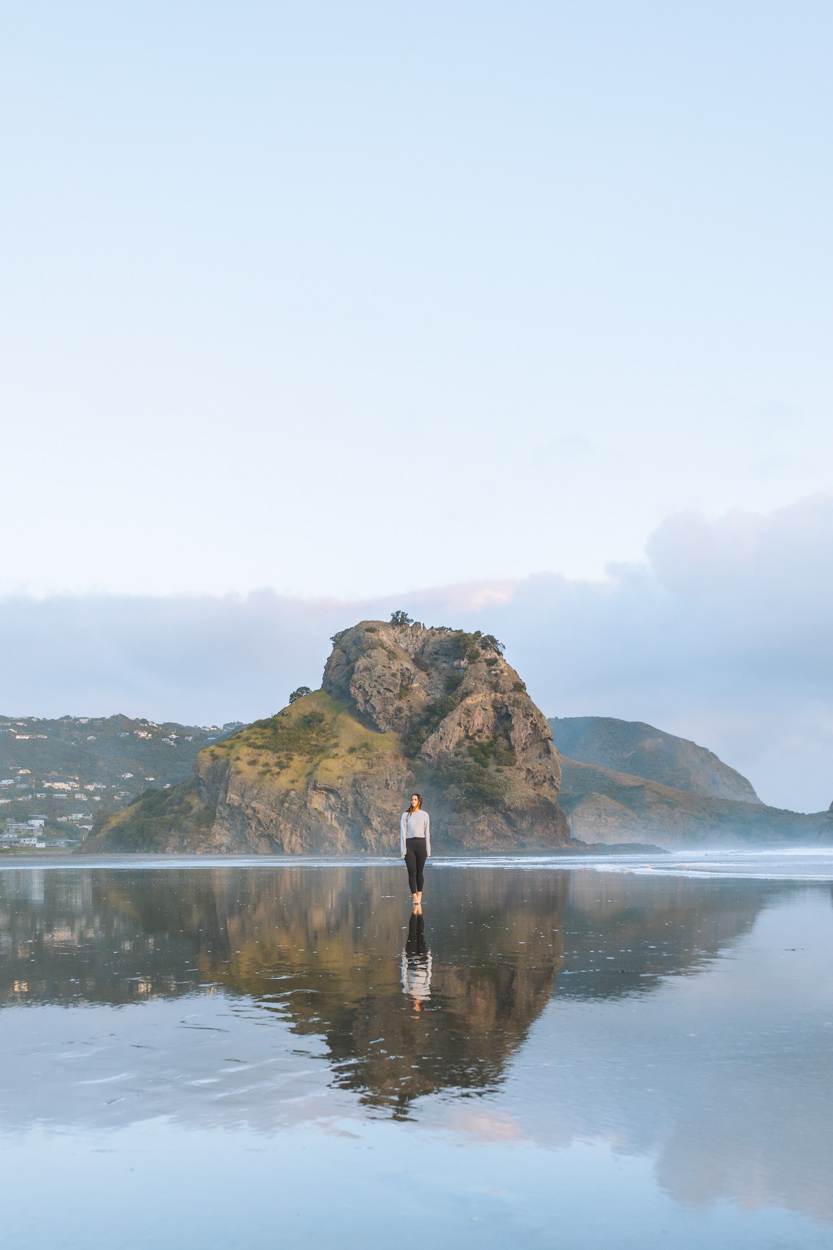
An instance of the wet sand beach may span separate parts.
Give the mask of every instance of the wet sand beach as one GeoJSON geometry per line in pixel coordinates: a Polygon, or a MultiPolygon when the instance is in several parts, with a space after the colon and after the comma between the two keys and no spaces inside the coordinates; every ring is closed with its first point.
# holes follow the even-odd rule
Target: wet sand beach
{"type": "Polygon", "coordinates": [[[5,1246],[98,1250],[172,1244],[190,1248],[367,1244],[550,1247],[833,1247],[833,981],[833,854],[816,852],[671,856],[567,863],[545,858],[434,861],[428,870],[422,924],[412,922],[404,873],[399,862],[116,860],[3,864],[0,877],[0,1177],[14,1178],[14,1201],[4,1203],[5,1246]]]}

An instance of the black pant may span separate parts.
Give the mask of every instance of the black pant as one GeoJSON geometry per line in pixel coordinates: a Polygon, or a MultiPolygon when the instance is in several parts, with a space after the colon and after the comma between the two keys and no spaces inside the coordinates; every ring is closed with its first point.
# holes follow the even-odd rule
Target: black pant
{"type": "Polygon", "coordinates": [[[424,917],[422,913],[410,915],[408,934],[405,950],[408,957],[423,956],[427,953],[427,946],[424,931],[424,917]]]}
{"type": "Polygon", "coordinates": [[[409,884],[411,893],[422,892],[424,879],[424,867],[427,856],[426,838],[422,837],[412,837],[406,839],[406,852],[404,857],[408,872],[409,884]]]}

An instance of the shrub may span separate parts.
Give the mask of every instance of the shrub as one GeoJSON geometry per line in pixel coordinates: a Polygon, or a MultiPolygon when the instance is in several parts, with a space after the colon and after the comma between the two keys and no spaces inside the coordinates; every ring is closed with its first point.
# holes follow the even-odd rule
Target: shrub
{"type": "Polygon", "coordinates": [[[301,685],[289,694],[289,704],[292,704],[301,698],[311,693],[311,687],[301,685]]]}
{"type": "Polygon", "coordinates": [[[413,720],[403,737],[403,745],[407,754],[416,754],[426,740],[455,706],[455,700],[447,694],[433,701],[426,706],[421,714],[413,720]]]}
{"type": "Polygon", "coordinates": [[[481,768],[488,768],[492,763],[497,767],[512,767],[516,761],[515,753],[507,743],[497,738],[491,738],[468,744],[468,754],[481,768]]]}
{"type": "Polygon", "coordinates": [[[163,839],[167,834],[188,824],[196,831],[205,832],[211,825],[214,815],[213,809],[199,797],[197,780],[193,780],[174,790],[146,790],[125,809],[126,818],[122,824],[113,829],[114,845],[123,850],[137,850],[156,847],[158,839],[163,839]]]}
{"type": "Polygon", "coordinates": [[[257,744],[257,748],[274,752],[279,766],[286,766],[294,754],[317,755],[326,745],[331,730],[322,712],[312,711],[299,716],[289,716],[286,711],[264,721],[255,722],[248,732],[246,746],[257,744]]]}
{"type": "Polygon", "coordinates": [[[474,643],[474,636],[466,631],[458,630],[452,634],[452,654],[458,659],[462,659],[466,657],[467,651],[471,648],[474,643]]]}
{"type": "Polygon", "coordinates": [[[437,779],[439,784],[446,792],[446,798],[453,803],[465,806],[486,807],[499,805],[505,798],[508,787],[508,779],[500,773],[483,767],[474,761],[458,757],[443,761],[437,765],[437,779]]]}

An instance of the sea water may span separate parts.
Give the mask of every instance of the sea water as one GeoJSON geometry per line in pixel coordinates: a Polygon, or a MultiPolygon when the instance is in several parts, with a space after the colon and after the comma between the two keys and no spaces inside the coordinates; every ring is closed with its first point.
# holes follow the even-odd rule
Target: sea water
{"type": "Polygon", "coordinates": [[[3,862],[0,871],[0,1178],[4,1248],[102,1250],[389,1246],[623,1248],[833,1248],[833,853],[710,853],[584,861],[544,857],[431,860],[422,917],[411,916],[405,871],[398,861],[139,859],[3,862]]]}

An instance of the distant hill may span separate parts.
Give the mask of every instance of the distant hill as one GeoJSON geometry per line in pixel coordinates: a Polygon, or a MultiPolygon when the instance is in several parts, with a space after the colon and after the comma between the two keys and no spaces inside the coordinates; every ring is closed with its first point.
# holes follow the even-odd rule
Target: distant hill
{"type": "Polygon", "coordinates": [[[833,818],[829,813],[801,814],[762,804],[750,782],[707,749],[649,725],[604,717],[551,718],[549,722],[562,760],[561,804],[567,814],[573,838],[612,844],[647,840],[668,849],[721,845],[808,845],[833,842],[833,818]]]}
{"type": "Polygon", "coordinates": [[[711,751],[694,743],[641,722],[632,722],[613,718],[588,716],[555,718],[549,720],[556,746],[561,754],[579,762],[650,780],[678,790],[715,798],[759,804],[759,798],[750,782],[711,751]]]}
{"type": "Polygon", "coordinates": [[[47,834],[84,837],[96,819],[124,807],[145,790],[175,784],[190,775],[199,750],[223,739],[239,725],[200,727],[114,715],[106,718],[74,717],[48,718],[0,716],[0,833],[6,821],[21,822],[38,815],[47,818],[47,834]]]}
{"type": "Polygon", "coordinates": [[[757,801],[745,802],[708,796],[562,756],[562,785],[559,798],[568,818],[572,837],[588,841],[616,842],[649,841],[667,849],[723,845],[742,846],[833,844],[833,819],[830,813],[803,814],[770,807],[757,801]]]}
{"type": "Polygon", "coordinates": [[[320,690],[304,692],[281,711],[200,752],[193,778],[163,794],[149,793],[96,828],[83,850],[132,850],[288,853],[354,853],[358,851],[399,853],[399,818],[412,790],[424,791],[436,833],[433,851],[554,849],[570,845],[567,823],[558,803],[559,763],[546,720],[530,698],[517,672],[503,659],[501,643],[489,635],[405,622],[364,621],[335,635],[320,690]]]}

